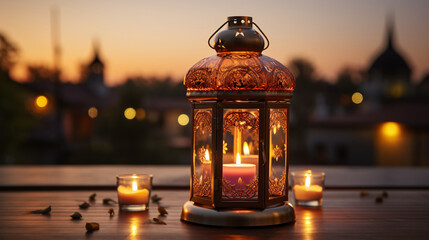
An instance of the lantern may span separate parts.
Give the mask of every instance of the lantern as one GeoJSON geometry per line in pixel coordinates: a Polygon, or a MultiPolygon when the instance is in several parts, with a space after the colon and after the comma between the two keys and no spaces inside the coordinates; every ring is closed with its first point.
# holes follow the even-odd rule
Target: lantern
{"type": "Polygon", "coordinates": [[[295,85],[295,79],[289,70],[276,60],[261,54],[269,45],[268,39],[259,27],[253,22],[250,16],[230,17],[209,39],[209,46],[216,50],[217,54],[199,61],[188,72],[184,81],[187,91],[187,97],[191,101],[193,134],[192,139],[191,194],[190,200],[184,204],[181,218],[186,221],[201,224],[219,226],[259,226],[281,224],[294,221],[295,217],[292,205],[288,201],[288,164],[287,151],[289,104],[295,85]],[[214,41],[214,46],[211,46],[211,39],[226,23],[229,27],[217,34],[214,41]],[[266,38],[267,44],[266,48],[261,34],[266,38]],[[260,33],[253,29],[253,24],[259,29],[260,33]]]}

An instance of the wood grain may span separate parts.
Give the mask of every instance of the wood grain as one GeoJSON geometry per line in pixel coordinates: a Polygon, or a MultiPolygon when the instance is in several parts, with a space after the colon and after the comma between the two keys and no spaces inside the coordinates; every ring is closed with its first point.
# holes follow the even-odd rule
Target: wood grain
{"type": "MultiPolygon", "coordinates": [[[[379,190],[369,191],[369,196],[361,198],[357,190],[325,191],[323,207],[318,209],[300,207],[296,207],[296,223],[272,227],[250,228],[216,228],[191,224],[180,221],[181,206],[189,198],[189,191],[155,191],[154,193],[163,196],[162,205],[166,207],[169,213],[167,217],[163,218],[167,225],[159,225],[145,223],[150,219],[158,216],[156,206],[152,203],[148,212],[138,213],[125,213],[121,212],[110,218],[107,212],[110,207],[102,204],[101,199],[107,197],[116,199],[116,193],[112,191],[97,191],[97,200],[88,210],[80,210],[77,205],[82,201],[87,200],[92,191],[60,191],[0,192],[0,239],[178,239],[290,239],[426,239],[429,233],[429,191],[424,190],[416,191],[394,190],[388,192],[389,196],[380,204],[374,203],[374,197],[381,194],[379,190]],[[87,234],[84,226],[86,222],[100,222],[100,230],[87,234]],[[52,205],[52,213],[48,216],[27,213],[30,211],[47,207],[52,205]],[[83,220],[71,220],[70,215],[77,210],[83,215],[83,220]]],[[[114,206],[116,212],[118,206],[114,206]]]]}

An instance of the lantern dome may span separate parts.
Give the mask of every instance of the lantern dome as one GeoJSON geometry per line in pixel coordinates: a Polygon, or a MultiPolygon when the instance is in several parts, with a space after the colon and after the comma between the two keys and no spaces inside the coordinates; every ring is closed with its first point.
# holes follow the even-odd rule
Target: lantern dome
{"type": "Polygon", "coordinates": [[[185,77],[184,84],[187,89],[187,95],[189,99],[198,99],[202,98],[213,99],[255,99],[280,100],[291,99],[293,91],[295,87],[295,78],[288,68],[274,59],[262,54],[264,47],[264,41],[260,34],[252,28],[253,23],[251,17],[229,17],[227,22],[229,28],[216,35],[214,48],[217,52],[217,55],[211,56],[196,63],[188,72],[185,77]]]}

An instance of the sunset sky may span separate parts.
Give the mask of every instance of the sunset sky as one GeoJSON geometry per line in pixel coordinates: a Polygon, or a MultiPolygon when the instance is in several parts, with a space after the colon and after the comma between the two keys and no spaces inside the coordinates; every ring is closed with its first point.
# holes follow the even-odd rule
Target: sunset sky
{"type": "Polygon", "coordinates": [[[413,68],[413,78],[418,81],[425,74],[429,73],[429,1],[421,0],[396,1],[388,0],[324,0],[292,1],[280,0],[276,1],[226,0],[211,1],[191,0],[106,1],[100,0],[77,0],[73,1],[59,0],[0,0],[0,31],[20,48],[18,63],[13,70],[13,76],[19,79],[24,79],[26,75],[26,64],[53,66],[53,54],[51,37],[50,14],[52,6],[58,7],[60,15],[61,37],[63,80],[76,82],[79,78],[80,65],[86,63],[93,57],[93,42],[98,41],[100,45],[101,57],[106,65],[106,84],[113,85],[120,83],[128,76],[163,77],[170,76],[180,81],[188,69],[200,59],[216,53],[207,46],[207,39],[229,16],[244,15],[252,17],[270,39],[271,47],[263,53],[286,64],[295,57],[303,57],[309,59],[315,66],[319,77],[333,79],[341,68],[348,66],[366,69],[375,56],[380,52],[385,40],[387,15],[394,12],[397,47],[413,68]]]}

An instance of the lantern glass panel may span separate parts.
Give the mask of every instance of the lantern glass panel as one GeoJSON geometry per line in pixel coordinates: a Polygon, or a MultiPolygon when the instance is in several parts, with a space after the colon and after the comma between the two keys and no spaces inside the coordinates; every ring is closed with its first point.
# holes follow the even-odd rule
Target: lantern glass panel
{"type": "Polygon", "coordinates": [[[192,179],[193,186],[193,195],[197,197],[210,198],[212,194],[211,191],[211,163],[213,158],[212,133],[212,109],[195,109],[194,113],[193,130],[194,135],[193,144],[194,147],[193,152],[193,161],[194,167],[192,179]]]}
{"type": "Polygon", "coordinates": [[[285,195],[285,191],[287,176],[287,115],[287,108],[280,108],[278,109],[270,109],[270,126],[269,124],[270,132],[269,134],[270,138],[270,147],[269,170],[269,197],[271,198],[280,197],[285,195]]]}
{"type": "Polygon", "coordinates": [[[222,199],[227,200],[254,201],[258,199],[258,176],[259,154],[259,109],[224,109],[223,128],[223,153],[222,182],[222,199]]]}

